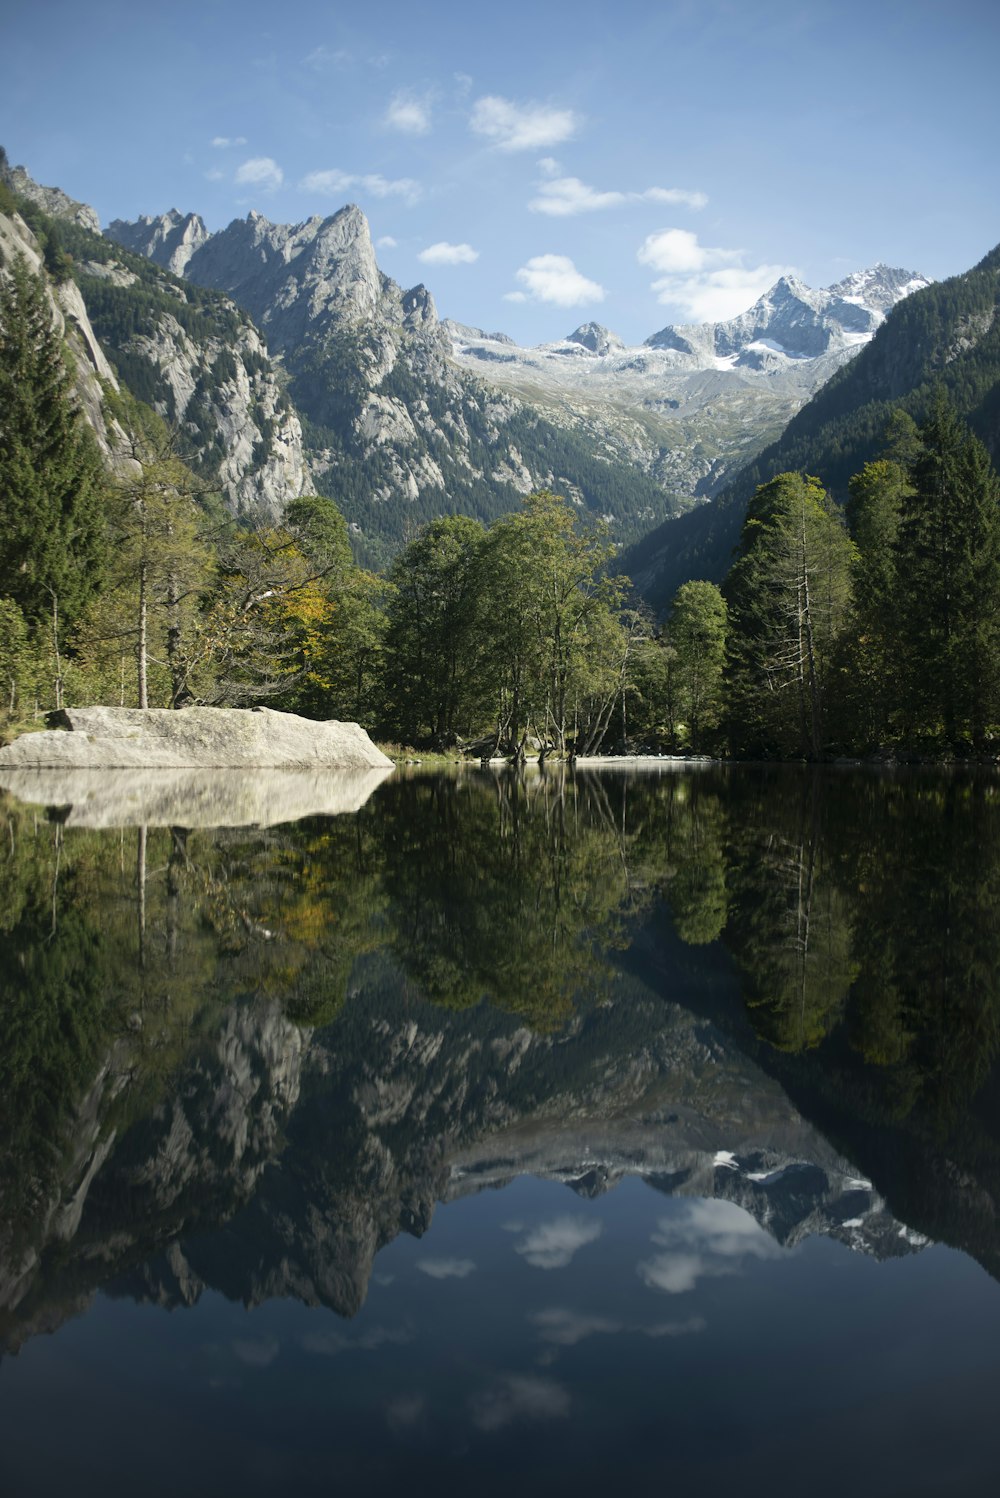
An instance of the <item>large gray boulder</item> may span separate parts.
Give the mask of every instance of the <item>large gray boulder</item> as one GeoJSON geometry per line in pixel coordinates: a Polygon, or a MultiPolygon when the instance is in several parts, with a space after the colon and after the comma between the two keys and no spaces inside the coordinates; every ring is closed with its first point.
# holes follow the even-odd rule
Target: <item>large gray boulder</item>
{"type": "Polygon", "coordinates": [[[92,707],[67,709],[60,716],[61,728],[23,736],[0,752],[0,772],[24,768],[168,768],[279,768],[289,770],[328,768],[363,770],[392,768],[392,762],[379,751],[359,724],[334,721],[318,722],[266,708],[236,709],[193,707],[179,710],[92,707]]]}

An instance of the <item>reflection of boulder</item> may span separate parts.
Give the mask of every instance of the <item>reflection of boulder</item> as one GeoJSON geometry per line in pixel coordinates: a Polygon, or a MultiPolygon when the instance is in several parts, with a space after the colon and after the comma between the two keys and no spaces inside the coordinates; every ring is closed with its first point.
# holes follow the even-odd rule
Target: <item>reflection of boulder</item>
{"type": "Polygon", "coordinates": [[[354,769],[392,769],[392,762],[378,750],[357,723],[318,722],[265,708],[237,709],[194,707],[177,710],[92,707],[66,710],[59,715],[61,729],[23,736],[0,752],[0,769],[66,767],[91,768],[251,768],[316,769],[323,767],[354,769]]]}
{"type": "Polygon", "coordinates": [[[336,815],[357,812],[389,772],[385,769],[272,770],[262,776],[259,771],[210,769],[196,770],[168,769],[120,770],[28,768],[0,771],[0,785],[22,802],[64,809],[59,819],[68,825],[95,828],[146,826],[202,827],[271,826],[315,815],[336,815]]]}

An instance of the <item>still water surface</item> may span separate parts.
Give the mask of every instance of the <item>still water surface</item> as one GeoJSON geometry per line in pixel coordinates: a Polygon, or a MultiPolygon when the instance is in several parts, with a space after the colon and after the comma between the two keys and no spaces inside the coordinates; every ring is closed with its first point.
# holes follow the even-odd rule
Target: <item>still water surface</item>
{"type": "MultiPolygon", "coordinates": [[[[991,1493],[997,1461],[995,1397],[1000,1366],[1000,920],[1000,786],[987,776],[705,769],[694,773],[387,779],[354,810],[263,827],[185,828],[184,799],[138,813],[173,825],[106,826],[109,800],[61,788],[56,810],[0,800],[0,1477],[5,1494],[379,1492],[444,1483],[481,1492],[769,1492],[790,1482],[811,1493],[991,1493]]],[[[125,785],[109,799],[134,821],[125,785]]]]}

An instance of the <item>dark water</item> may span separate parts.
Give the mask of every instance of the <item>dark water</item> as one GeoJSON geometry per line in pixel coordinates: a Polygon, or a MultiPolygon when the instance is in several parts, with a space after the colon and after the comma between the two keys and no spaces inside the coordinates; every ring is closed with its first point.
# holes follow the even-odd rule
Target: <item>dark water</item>
{"type": "Polygon", "coordinates": [[[994,1491],[1000,1335],[1000,782],[982,776],[701,770],[693,774],[386,780],[357,811],[263,829],[156,827],[95,829],[65,790],[54,812],[0,799],[0,1473],[3,1494],[244,1494],[419,1491],[641,1493],[979,1494],[994,1491]]]}

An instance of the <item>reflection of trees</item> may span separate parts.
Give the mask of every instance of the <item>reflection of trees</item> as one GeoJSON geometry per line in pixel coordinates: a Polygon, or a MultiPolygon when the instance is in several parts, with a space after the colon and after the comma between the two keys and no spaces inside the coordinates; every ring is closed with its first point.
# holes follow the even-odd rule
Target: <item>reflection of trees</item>
{"type": "Polygon", "coordinates": [[[806,774],[754,779],[747,795],[734,784],[731,809],[732,904],[726,940],[747,977],[746,1001],[754,1011],[754,1022],[763,1035],[782,1050],[801,1050],[818,1044],[841,1016],[855,971],[851,955],[851,910],[844,891],[832,880],[824,828],[825,805],[821,777],[806,774]]]}
{"type": "Polygon", "coordinates": [[[898,1118],[929,1110],[937,1119],[952,1118],[986,1078],[1000,1043],[1000,923],[1000,796],[988,776],[930,774],[884,780],[871,775],[775,772],[734,776],[729,803],[730,918],[724,938],[746,975],[746,998],[761,1037],[783,1050],[801,1051],[818,1045],[837,1030],[863,1065],[866,1092],[882,1112],[898,1118]]]}
{"type": "Polygon", "coordinates": [[[719,938],[727,919],[726,819],[723,799],[716,778],[692,777],[671,777],[662,791],[666,856],[662,873],[676,931],[682,940],[692,945],[704,945],[719,938]]]}
{"type": "Polygon", "coordinates": [[[559,772],[528,780],[513,774],[387,786],[377,800],[384,820],[385,886],[391,905],[391,939],[394,952],[426,998],[451,1007],[467,1007],[487,997],[540,1030],[556,1029],[571,1014],[574,995],[595,991],[608,969],[599,949],[617,943],[625,915],[645,898],[643,881],[638,882],[622,784],[614,795],[598,777],[571,778],[559,772]]]}
{"type": "Polygon", "coordinates": [[[600,994],[610,969],[608,952],[627,941],[629,921],[663,891],[680,938],[694,947],[721,936],[744,975],[750,1019],[766,1044],[832,1077],[864,1118],[949,1122],[984,1082],[1000,1045],[1000,825],[1000,795],[986,776],[896,777],[746,770],[646,779],[565,773],[390,780],[356,817],[314,818],[283,829],[211,832],[164,828],[103,833],[38,821],[9,807],[3,815],[0,867],[0,1189],[5,1219],[43,1223],[76,1188],[103,1142],[166,1105],[199,1048],[216,1042],[228,1006],[265,1001],[300,1026],[326,1026],[343,1007],[357,959],[384,946],[419,995],[453,1009],[491,1001],[537,1030],[553,1032],[572,1017],[575,1005],[600,994]]]}

